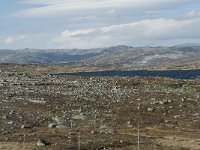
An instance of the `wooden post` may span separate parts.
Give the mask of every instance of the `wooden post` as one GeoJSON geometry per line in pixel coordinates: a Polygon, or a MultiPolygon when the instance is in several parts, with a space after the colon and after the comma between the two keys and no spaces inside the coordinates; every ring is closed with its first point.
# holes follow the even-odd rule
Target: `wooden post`
{"type": "Polygon", "coordinates": [[[80,131],[78,131],[78,150],[80,150],[80,131]]]}
{"type": "Polygon", "coordinates": [[[140,150],[140,117],[139,119],[140,115],[140,100],[138,100],[138,134],[137,132],[138,137],[137,135],[138,139],[137,138],[138,142],[137,140],[138,150],[140,150]]]}
{"type": "Polygon", "coordinates": [[[26,136],[24,133],[24,143],[25,145],[25,140],[26,136]]]}
{"type": "Polygon", "coordinates": [[[139,121],[138,124],[138,150],[140,150],[140,130],[139,121]]]}
{"type": "Polygon", "coordinates": [[[95,123],[94,121],[96,127],[96,118],[97,118],[95,113],[95,123]]]}

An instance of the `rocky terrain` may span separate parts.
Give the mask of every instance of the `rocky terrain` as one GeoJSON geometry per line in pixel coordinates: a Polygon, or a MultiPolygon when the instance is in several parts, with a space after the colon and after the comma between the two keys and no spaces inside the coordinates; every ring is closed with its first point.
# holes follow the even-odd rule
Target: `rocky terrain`
{"type": "Polygon", "coordinates": [[[67,64],[83,66],[95,66],[99,67],[99,66],[103,67],[107,66],[124,67],[168,67],[183,66],[187,65],[190,67],[199,66],[200,62],[200,45],[183,45],[168,47],[132,47],[126,46],[120,45],[122,46],[117,46],[105,48],[89,49],[52,49],[48,50],[32,49],[10,50],[0,50],[1,55],[0,56],[0,62],[3,63],[31,64],[67,64]]]}
{"type": "Polygon", "coordinates": [[[22,149],[20,150],[49,149],[55,150],[68,149],[75,150],[80,149],[91,150],[95,149],[130,150],[138,149],[138,137],[140,149],[150,150],[154,149],[171,150],[200,150],[200,79],[190,80],[181,80],[165,78],[135,77],[82,77],[60,76],[49,75],[61,71],[75,71],[81,69],[74,67],[35,65],[18,65],[0,64],[0,149],[22,149]]]}

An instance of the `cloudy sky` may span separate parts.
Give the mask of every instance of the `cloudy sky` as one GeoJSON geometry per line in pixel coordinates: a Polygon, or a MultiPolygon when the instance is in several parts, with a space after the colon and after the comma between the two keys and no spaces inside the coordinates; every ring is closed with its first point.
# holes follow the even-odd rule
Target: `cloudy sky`
{"type": "Polygon", "coordinates": [[[104,47],[118,45],[141,46],[176,45],[174,44],[189,43],[200,43],[200,0],[2,0],[0,6],[0,49],[5,48],[13,49],[26,48],[85,48],[104,47]]]}

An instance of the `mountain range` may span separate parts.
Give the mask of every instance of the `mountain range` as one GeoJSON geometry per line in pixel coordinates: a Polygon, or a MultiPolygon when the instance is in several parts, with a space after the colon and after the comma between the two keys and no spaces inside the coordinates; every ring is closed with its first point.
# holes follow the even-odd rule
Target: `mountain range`
{"type": "Polygon", "coordinates": [[[200,45],[196,44],[185,44],[168,47],[161,46],[157,47],[134,47],[126,46],[122,45],[104,48],[86,49],[44,49],[46,50],[38,49],[21,49],[17,50],[1,49],[0,52],[0,63],[5,63],[28,64],[71,64],[91,66],[129,66],[133,67],[148,66],[168,66],[172,65],[176,66],[181,65],[196,64],[200,64],[200,45]]]}

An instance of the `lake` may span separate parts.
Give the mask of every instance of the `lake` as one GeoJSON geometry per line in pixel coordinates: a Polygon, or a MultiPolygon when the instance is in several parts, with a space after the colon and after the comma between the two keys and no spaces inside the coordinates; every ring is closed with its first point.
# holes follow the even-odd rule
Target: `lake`
{"type": "Polygon", "coordinates": [[[200,71],[199,69],[197,70],[141,70],[123,71],[105,71],[89,72],[85,72],[67,73],[61,73],[55,74],[53,75],[64,76],[83,76],[100,77],[132,77],[136,76],[147,77],[165,77],[179,79],[194,79],[200,77],[200,71]]]}

